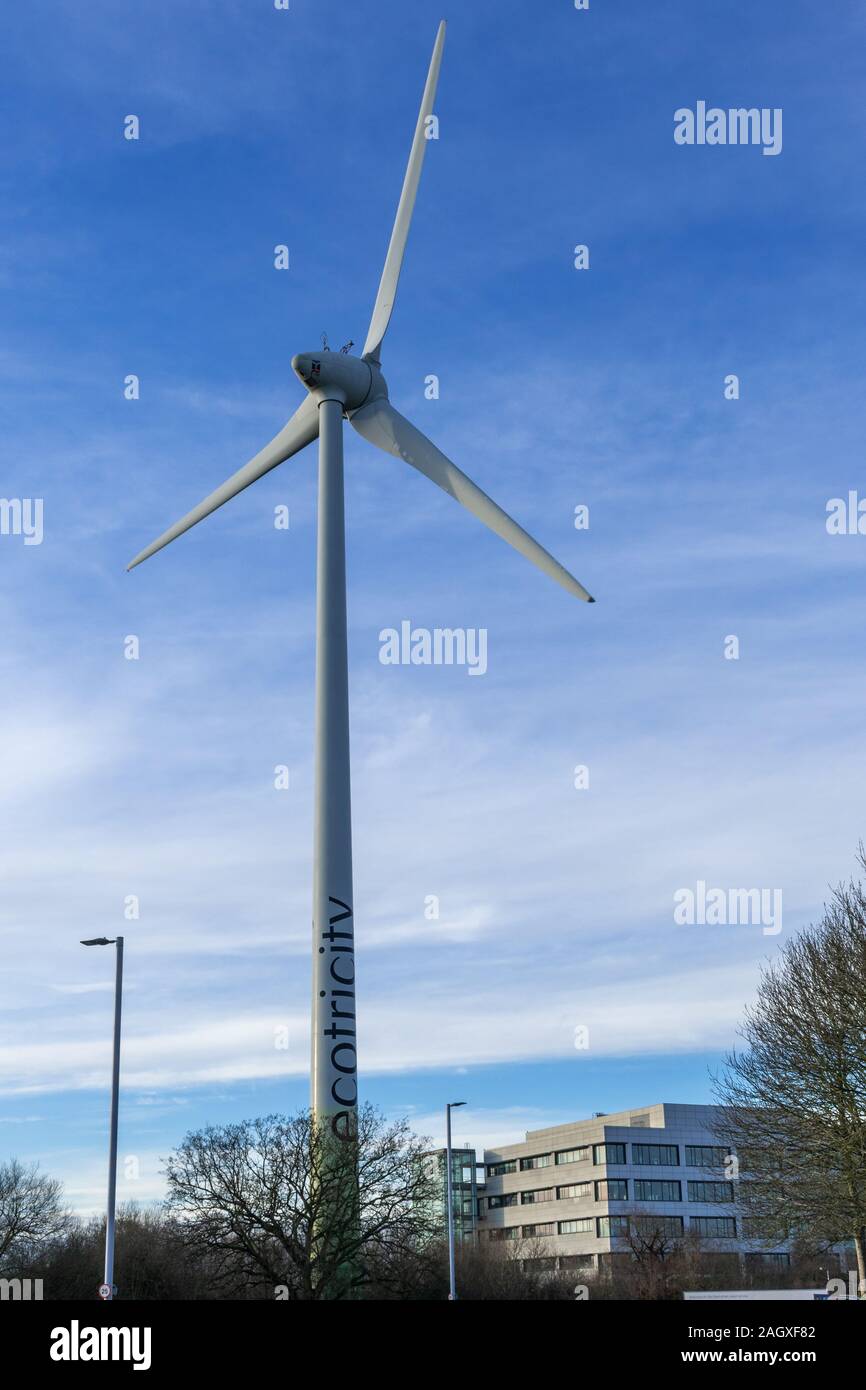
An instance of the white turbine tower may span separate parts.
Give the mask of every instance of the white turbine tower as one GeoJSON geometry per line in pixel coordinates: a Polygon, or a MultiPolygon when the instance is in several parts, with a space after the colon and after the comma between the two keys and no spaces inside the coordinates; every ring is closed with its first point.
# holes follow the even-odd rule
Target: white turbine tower
{"type": "Polygon", "coordinates": [[[350,788],[343,459],[343,419],[372,444],[400,458],[425,475],[571,594],[590,603],[594,601],[580,583],[391,405],[380,363],[381,348],[391,317],[426,149],[428,118],[432,115],[446,31],[444,21],[438,31],[387,256],[362,357],[325,350],[298,354],[291,365],[309,393],[288,423],[264,449],[202,502],[137,555],[128,568],[136,567],[271,470],[319,438],[313,937],[312,1061],[311,1104],[318,1122],[340,1139],[353,1135],[357,1101],[357,1074],[350,788]]]}

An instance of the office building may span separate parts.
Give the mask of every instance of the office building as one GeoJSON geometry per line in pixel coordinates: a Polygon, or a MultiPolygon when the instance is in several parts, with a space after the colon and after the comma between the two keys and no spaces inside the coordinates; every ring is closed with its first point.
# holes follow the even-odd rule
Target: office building
{"type": "Polygon", "coordinates": [[[690,1236],[705,1251],[740,1254],[751,1260],[787,1265],[790,1257],[784,1247],[769,1251],[746,1239],[736,1203],[736,1164],[711,1129],[718,1108],[708,1105],[658,1104],[526,1133],[525,1142],[484,1151],[485,1181],[479,1196],[478,1239],[521,1242],[521,1255],[535,1242],[553,1268],[596,1270],[614,1253],[630,1251],[629,1229],[662,1234],[674,1241],[690,1236]]]}

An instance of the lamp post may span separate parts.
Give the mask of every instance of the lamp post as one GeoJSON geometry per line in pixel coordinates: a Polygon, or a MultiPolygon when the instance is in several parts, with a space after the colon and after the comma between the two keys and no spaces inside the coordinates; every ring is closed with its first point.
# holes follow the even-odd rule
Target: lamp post
{"type": "Polygon", "coordinates": [[[456,1292],[455,1266],[454,1226],[452,1167],[451,1110],[466,1105],[464,1101],[447,1103],[446,1108],[446,1190],[449,1266],[449,1301],[455,1301],[457,1297],[456,1292]]]}
{"type": "Polygon", "coordinates": [[[122,987],[123,959],[123,936],[113,939],[104,937],[82,940],[81,944],[88,946],[116,945],[116,963],[112,1083],[110,1113],[109,1160],[106,1237],[104,1270],[103,1297],[106,1301],[112,1300],[115,1292],[114,1281],[115,1214],[116,1200],[118,1118],[122,987]]]}

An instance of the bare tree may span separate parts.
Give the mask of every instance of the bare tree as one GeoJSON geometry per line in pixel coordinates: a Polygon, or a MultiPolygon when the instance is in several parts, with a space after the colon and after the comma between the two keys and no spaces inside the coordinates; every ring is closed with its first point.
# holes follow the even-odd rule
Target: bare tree
{"type": "MultiPolygon", "coordinates": [[[[185,1244],[180,1224],[159,1210],[130,1203],[117,1207],[115,1272],[121,1300],[198,1300],[226,1296],[211,1285],[211,1271],[207,1256],[200,1257],[185,1244]]],[[[85,1219],[75,1218],[61,1234],[50,1241],[15,1257],[14,1274],[20,1277],[41,1279],[44,1285],[44,1300],[95,1300],[97,1287],[102,1281],[105,1238],[105,1216],[96,1216],[85,1219]]]]}
{"type": "MultiPolygon", "coordinates": [[[[777,959],[763,970],[756,1005],[747,1012],[741,1034],[747,1047],[726,1057],[724,1074],[716,1080],[717,1097],[723,1107],[718,1136],[737,1151],[740,1172],[736,1198],[744,1214],[746,1233],[768,1244],[792,1239],[819,1245],[854,1240],[860,1285],[866,1288],[866,1049],[866,893],[861,882],[839,885],[819,922],[786,943],[777,959]]],[[[862,843],[858,863],[866,870],[862,843]]]]}
{"type": "Polygon", "coordinates": [[[631,1253],[638,1284],[645,1290],[637,1295],[646,1298],[660,1298],[671,1297],[675,1277],[673,1271],[684,1240],[682,1230],[676,1231],[670,1220],[653,1212],[637,1211],[629,1217],[627,1235],[625,1239],[631,1253]]]}
{"type": "Polygon", "coordinates": [[[714,1289],[742,1285],[744,1278],[738,1254],[725,1248],[724,1241],[707,1240],[692,1228],[681,1228],[675,1220],[648,1207],[635,1207],[628,1212],[628,1232],[617,1239],[617,1247],[606,1258],[592,1289],[592,1298],[623,1300],[674,1300],[680,1298],[684,1290],[714,1289]]]}
{"type": "Polygon", "coordinates": [[[288,1118],[275,1115],[189,1134],[167,1163],[168,1208],[180,1218],[187,1243],[209,1257],[219,1287],[269,1289],[271,1296],[292,1299],[323,1299],[350,1296],[369,1284],[371,1267],[375,1267],[377,1284],[386,1281],[390,1264],[397,1270],[406,1256],[422,1250],[438,1233],[435,1211],[436,1187],[424,1154],[430,1143],[413,1135],[405,1121],[389,1124],[372,1106],[359,1110],[356,1139],[339,1143],[322,1138],[309,1111],[288,1118]],[[359,1181],[360,1201],[354,1202],[354,1183],[348,1180],[356,1167],[359,1181]]]}
{"type": "Polygon", "coordinates": [[[14,1158],[0,1165],[0,1260],[19,1253],[22,1247],[32,1248],[62,1232],[68,1223],[69,1217],[62,1204],[62,1184],[40,1172],[37,1165],[26,1167],[14,1158]]]}
{"type": "Polygon", "coordinates": [[[491,1239],[488,1232],[479,1240],[462,1241],[457,1248],[457,1288],[461,1301],[553,1301],[574,1300],[575,1272],[556,1269],[557,1262],[553,1248],[543,1237],[523,1237],[517,1240],[491,1239]]]}

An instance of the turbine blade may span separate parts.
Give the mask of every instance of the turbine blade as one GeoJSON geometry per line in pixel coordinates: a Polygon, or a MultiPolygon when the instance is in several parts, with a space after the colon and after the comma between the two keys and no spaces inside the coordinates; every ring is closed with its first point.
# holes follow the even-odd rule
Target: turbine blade
{"type": "Polygon", "coordinates": [[[354,413],[350,418],[351,425],[367,440],[381,449],[405,460],[468,509],[471,513],[570,593],[588,602],[595,601],[584,587],[552,556],[473,482],[410,422],[397,412],[386,398],[379,398],[354,413]]]}
{"type": "Polygon", "coordinates": [[[446,25],[444,21],[439,26],[403,185],[391,238],[366,341],[362,355],[378,362],[381,347],[392,313],[426,150],[426,120],[432,114],[445,40],[446,25]]]}
{"type": "Polygon", "coordinates": [[[126,568],[131,570],[192,527],[268,472],[301,450],[318,436],[318,407],[312,396],[307,396],[298,410],[275,438],[249,462],[135,557],[126,568]]]}

